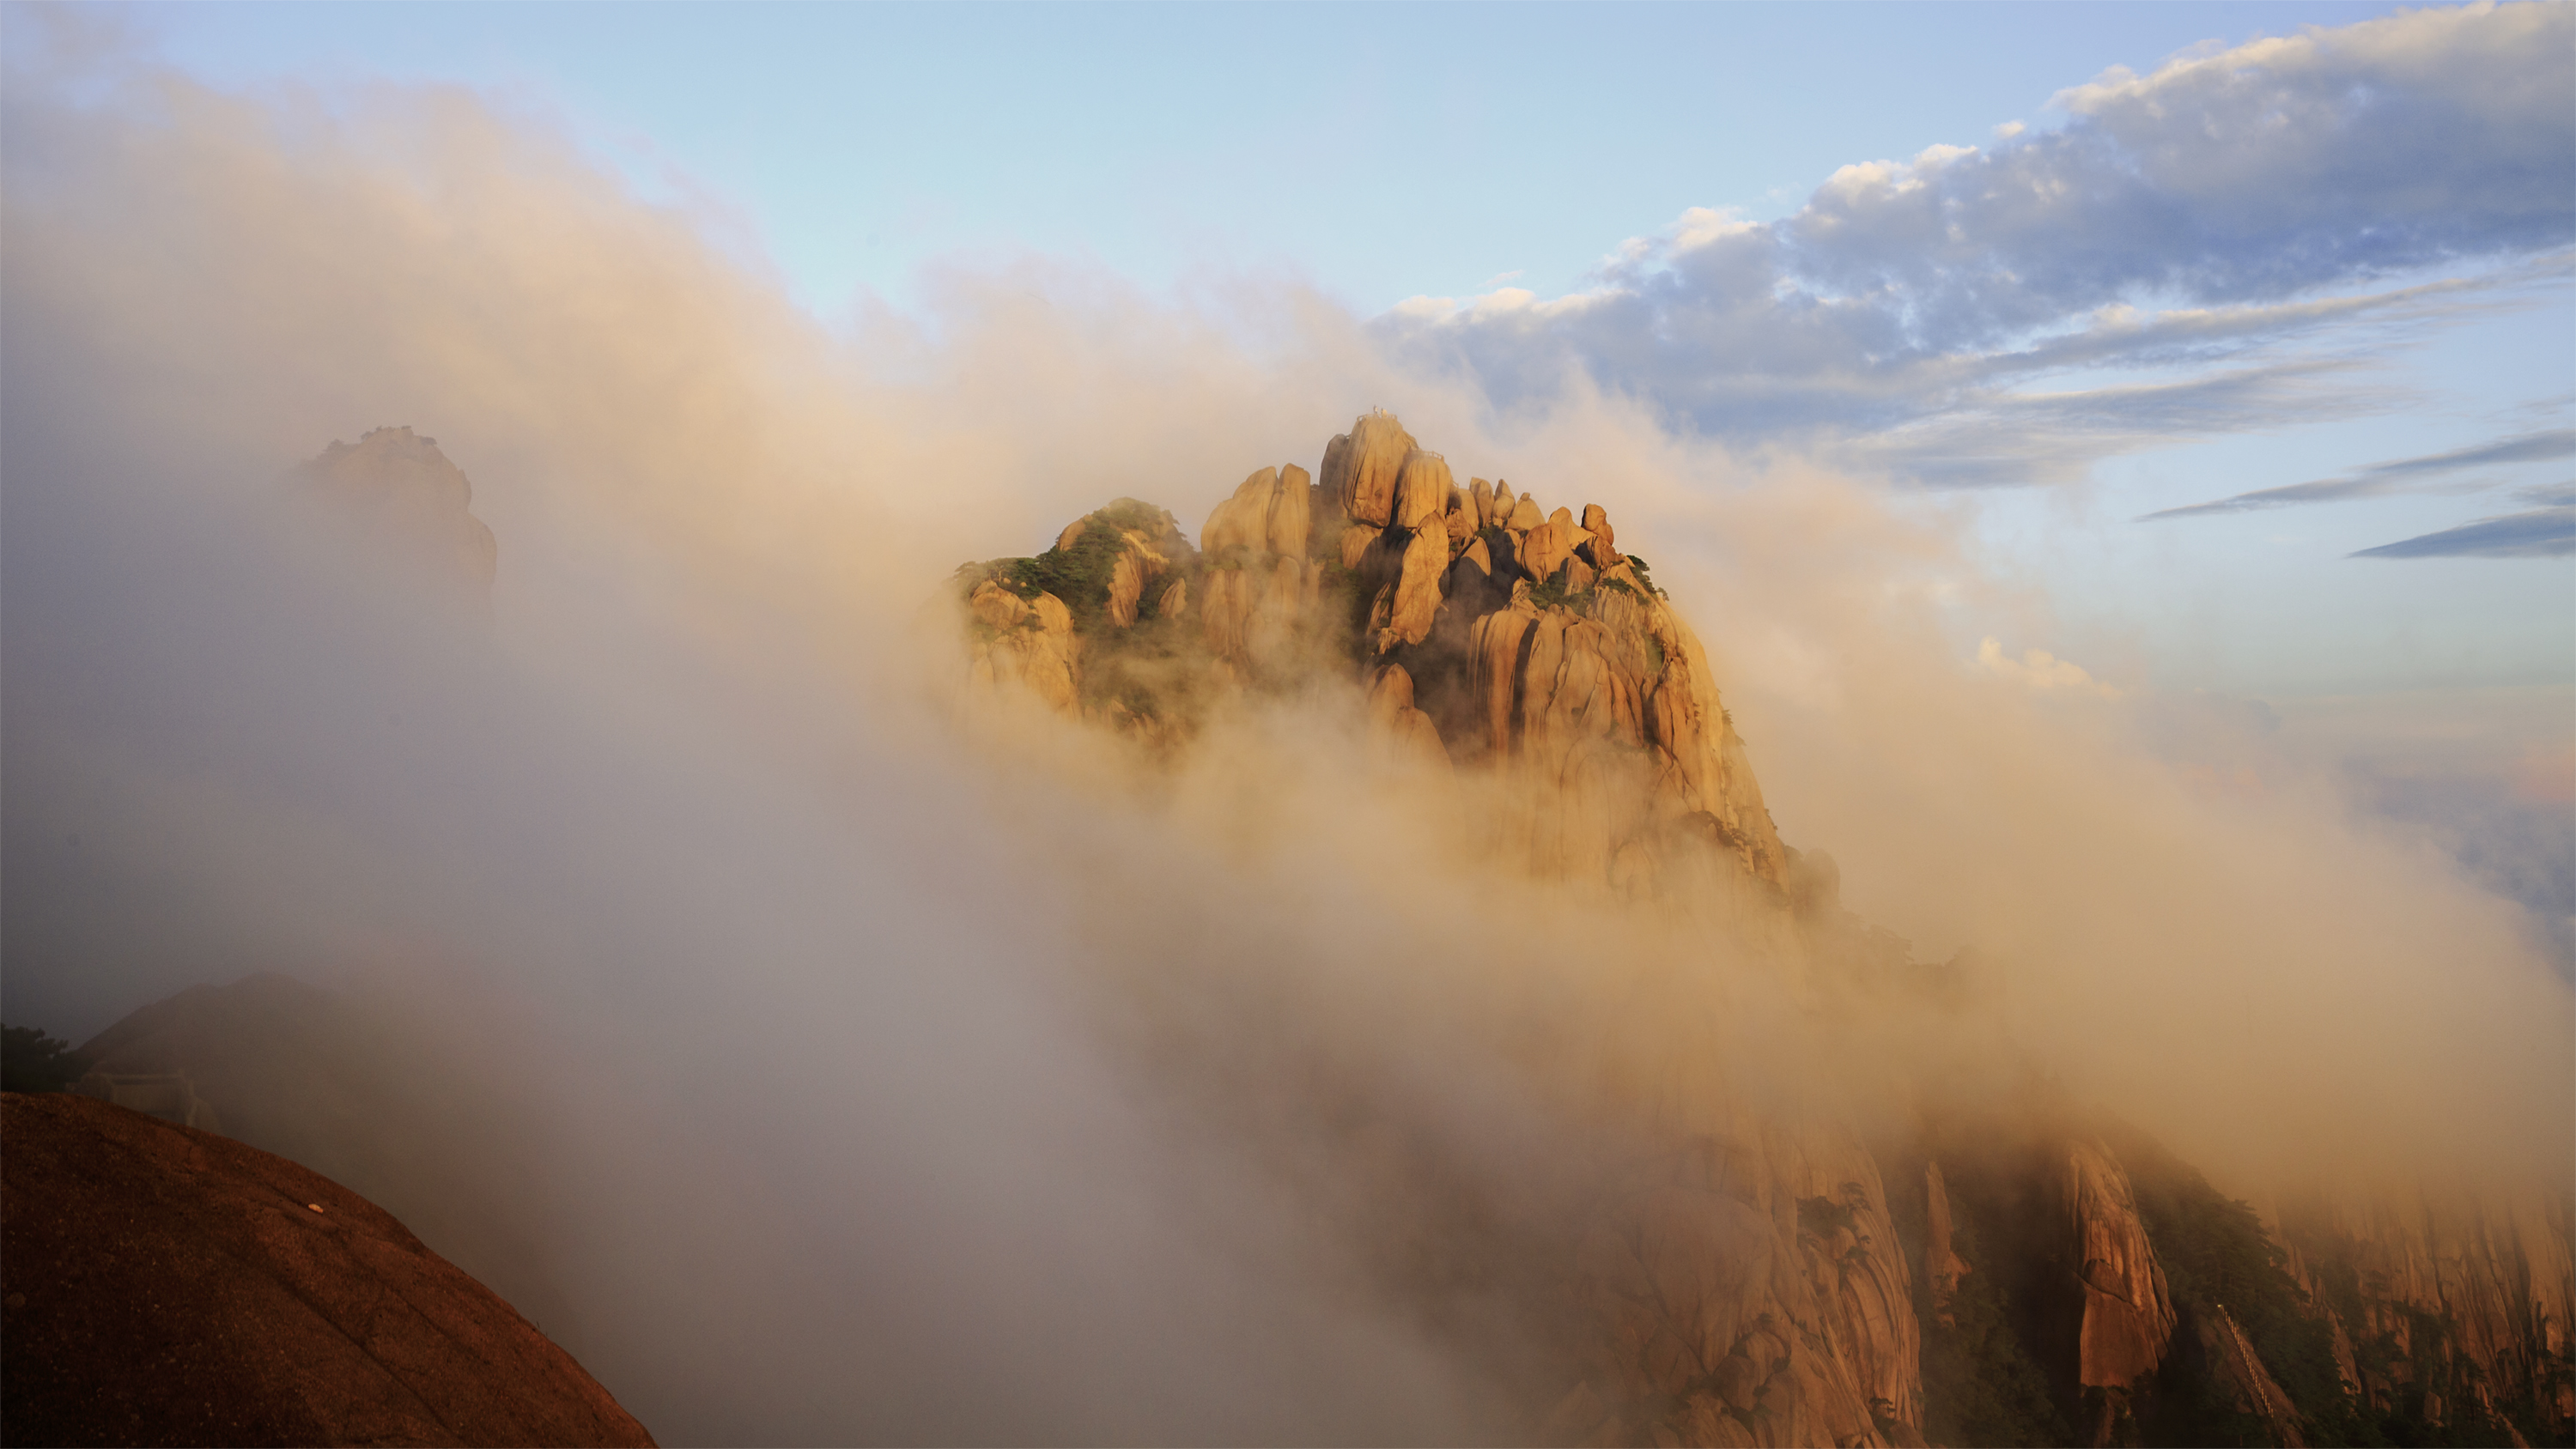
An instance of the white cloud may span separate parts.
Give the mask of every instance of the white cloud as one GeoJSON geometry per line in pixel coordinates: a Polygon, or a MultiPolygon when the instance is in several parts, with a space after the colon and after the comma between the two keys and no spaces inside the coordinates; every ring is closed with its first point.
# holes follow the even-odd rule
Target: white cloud
{"type": "Polygon", "coordinates": [[[1677,251],[1692,250],[1732,236],[1747,234],[1758,230],[1757,225],[1743,220],[1735,210],[1696,207],[1686,210],[1676,224],[1671,237],[1671,247],[1677,251]]]}
{"type": "Polygon", "coordinates": [[[2073,661],[2059,658],[2044,649],[2027,649],[2018,661],[2006,655],[1998,639],[1990,636],[1981,640],[1975,662],[1985,671],[2040,692],[2060,692],[2090,695],[2113,701],[2122,697],[2124,691],[2097,679],[2073,661]]]}
{"type": "MultiPolygon", "coordinates": [[[[2544,288],[2563,293],[2576,232],[2576,131],[2565,102],[2576,90],[2576,7],[2527,4],[2423,12],[2182,56],[2143,76],[2116,68],[2057,97],[2071,123],[2044,133],[2011,122],[1999,148],[1929,145],[1908,161],[1863,161],[1836,169],[1792,216],[1764,224],[1694,207],[1659,236],[1631,238],[1607,259],[1580,304],[1397,310],[1376,328],[1396,356],[1470,375],[1504,404],[1555,391],[1575,370],[1733,443],[1875,434],[1912,421],[1995,405],[2011,379],[2076,367],[2182,367],[2195,374],[2170,391],[2130,390],[2153,413],[2130,425],[2097,419],[2090,432],[2115,441],[2172,425],[2176,399],[2216,400],[2208,367],[2340,327],[2432,324],[2544,288]]],[[[2047,470],[2004,466],[1993,481],[2024,481],[2047,470]]]]}

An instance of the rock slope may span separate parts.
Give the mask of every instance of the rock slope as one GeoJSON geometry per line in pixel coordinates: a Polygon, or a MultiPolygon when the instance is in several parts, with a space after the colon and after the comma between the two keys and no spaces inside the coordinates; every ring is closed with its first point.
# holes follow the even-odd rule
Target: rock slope
{"type": "Polygon", "coordinates": [[[426,1248],[392,1217],[323,1177],[247,1146],[76,1095],[0,1095],[8,1151],[0,1161],[0,1231],[5,1233],[6,1374],[0,1377],[0,1431],[11,1444],[650,1445],[650,1436],[579,1365],[497,1297],[426,1248]]]}

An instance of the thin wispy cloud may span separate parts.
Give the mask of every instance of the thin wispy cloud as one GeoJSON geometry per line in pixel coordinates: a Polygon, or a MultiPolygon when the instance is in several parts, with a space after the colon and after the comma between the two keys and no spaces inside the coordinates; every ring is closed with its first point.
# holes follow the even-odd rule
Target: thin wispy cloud
{"type": "Polygon", "coordinates": [[[2546,558],[2576,555],[2576,482],[2521,491],[2520,500],[2542,505],[2525,511],[2488,518],[2353,553],[2349,557],[2392,559],[2450,558],[2546,558]]]}
{"type": "Polygon", "coordinates": [[[2421,487],[2429,480],[2484,467],[2576,457],[2576,429],[2552,429],[2460,449],[2374,465],[2341,477],[2244,492],[2224,499],[2161,510],[2141,516],[2140,521],[2234,513],[2379,496],[2421,487]]]}
{"type": "MultiPolygon", "coordinates": [[[[2215,399],[2209,369],[2382,358],[2397,327],[2414,333],[2565,286],[2576,235],[2576,129],[2565,124],[2564,97],[2576,89],[2576,9],[2530,4],[2415,12],[2180,57],[2144,77],[2119,68],[2055,97],[2067,125],[1841,168],[1790,217],[1758,224],[1706,207],[1614,251],[1589,289],[1551,299],[1513,288],[1470,298],[1416,298],[1376,319],[1378,339],[1397,358],[1471,379],[1499,404],[1553,396],[1577,381],[1651,402],[1673,420],[1732,443],[1831,444],[1972,410],[1999,419],[2009,387],[2089,369],[2177,369],[2186,385],[2090,391],[2094,402],[2132,413],[2064,422],[2062,405],[2034,405],[1984,473],[1960,470],[1951,451],[1904,452],[1883,437],[1870,447],[1892,473],[1933,484],[2024,483],[2063,475],[2062,462],[2205,433],[2170,431],[2176,398],[2215,399]]],[[[2279,426],[2249,406],[2210,414],[2210,429],[2279,426]]]]}

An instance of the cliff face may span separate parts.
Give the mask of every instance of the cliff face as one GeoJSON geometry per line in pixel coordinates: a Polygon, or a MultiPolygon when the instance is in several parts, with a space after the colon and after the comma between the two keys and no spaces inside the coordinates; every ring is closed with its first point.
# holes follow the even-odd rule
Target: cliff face
{"type": "Polygon", "coordinates": [[[1549,1415],[1545,1434],[1569,1442],[1764,1445],[1921,1443],[1922,1388],[1910,1269],[1889,1218],[1885,1190],[1870,1154],[1848,1132],[1826,1126],[1699,1139],[1610,1176],[1576,1253],[1574,1308],[1584,1322],[1581,1378],[1549,1415]]]}
{"type": "Polygon", "coordinates": [[[2463,1192],[2419,1191],[2341,1203],[2311,1200],[2271,1216],[2270,1225],[2286,1247],[2286,1265],[2331,1328],[2340,1371],[2374,1410],[2436,1422],[2508,1422],[2516,1405],[2538,1405],[2544,1422],[2576,1420],[2576,1379],[2570,1376],[2569,1294],[2576,1289],[2569,1200],[2536,1192],[2484,1199],[2463,1192]]]}
{"type": "MultiPolygon", "coordinates": [[[[1533,1250],[1570,1266],[1544,1309],[1565,1331],[1564,1381],[1535,1400],[1542,1437],[1593,1444],[1861,1445],[1945,1442],[2312,1442],[2329,1437],[2564,1430],[2575,1407],[2567,1351],[2571,1243],[2566,1199],[2330,1213],[2267,1227],[2159,1150],[2067,1109],[1966,1133],[1765,1120],[1725,1104],[1677,1102],[1659,1112],[1657,1147],[1599,1167],[1601,1185],[1576,1220],[1533,1250]]],[[[1152,751],[1184,750],[1216,710],[1340,678],[1377,759],[1428,778],[1489,780],[1485,845],[1539,883],[1648,907],[1680,896],[1725,902],[1730,925],[1807,961],[1843,960],[1836,990],[1880,990],[1907,966],[1905,945],[1840,912],[1832,860],[1781,843],[1702,644],[1596,503],[1552,507],[1504,482],[1467,481],[1381,410],[1328,442],[1314,477],[1293,465],[1257,469],[1212,510],[1193,545],[1168,512],[1125,499],[1073,523],[1043,555],[968,564],[957,573],[974,710],[1024,704],[1126,735],[1152,751]]]]}

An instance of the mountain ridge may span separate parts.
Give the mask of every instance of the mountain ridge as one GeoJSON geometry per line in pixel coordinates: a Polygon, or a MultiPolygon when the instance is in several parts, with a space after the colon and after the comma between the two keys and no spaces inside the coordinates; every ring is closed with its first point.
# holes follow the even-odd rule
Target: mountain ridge
{"type": "MultiPolygon", "coordinates": [[[[1916,1444],[1933,1433],[2087,1443],[2564,1441],[2576,1417],[2576,1374],[2569,1370],[2569,1206],[2542,1193],[2430,1211],[2377,1202],[2357,1216],[2304,1201],[2266,1219],[2134,1130],[2065,1103],[2038,1128],[1943,1105],[1934,1082],[1906,1132],[1748,1121],[1732,1136],[1688,1137],[1575,1235],[1625,1249],[1592,1251],[1561,1308],[1583,1324],[1577,1379],[1539,1419],[1542,1437],[1586,1443],[1916,1444]],[[1986,1359],[1964,1346],[1957,1302],[1985,1313],[1986,1359]],[[1979,1125],[1946,1152],[1934,1146],[1942,1113],[1979,1125]],[[2228,1265],[2168,1279],[2173,1257],[2228,1265]]],[[[1042,555],[961,565],[949,587],[962,616],[969,713],[1023,699],[1172,757],[1231,705],[1344,679],[1376,758],[1431,782],[1479,773],[1510,802],[1486,846],[1531,876],[1642,909],[1689,898],[1784,962],[1809,1009],[1856,996],[1915,1000],[1933,1017],[1976,987],[1973,962],[1917,963],[1906,943],[1841,909],[1833,860],[1783,844],[1699,640],[1596,503],[1548,509],[1507,482],[1456,484],[1448,462],[1377,409],[1328,442],[1315,476],[1292,464],[1258,468],[1212,509],[1194,546],[1168,511],[1128,498],[1074,521],[1042,555]]]]}

